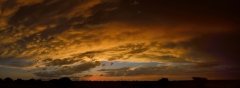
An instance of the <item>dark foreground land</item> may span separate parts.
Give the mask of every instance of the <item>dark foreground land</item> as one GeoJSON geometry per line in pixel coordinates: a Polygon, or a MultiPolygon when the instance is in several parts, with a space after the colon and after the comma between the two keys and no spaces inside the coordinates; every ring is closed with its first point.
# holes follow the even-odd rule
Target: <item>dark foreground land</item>
{"type": "Polygon", "coordinates": [[[63,79],[47,81],[35,80],[21,80],[19,79],[14,81],[9,79],[5,80],[1,80],[0,83],[0,88],[240,88],[240,81],[238,80],[200,80],[180,81],[169,81],[165,79],[157,81],[72,81],[68,79],[63,79]]]}

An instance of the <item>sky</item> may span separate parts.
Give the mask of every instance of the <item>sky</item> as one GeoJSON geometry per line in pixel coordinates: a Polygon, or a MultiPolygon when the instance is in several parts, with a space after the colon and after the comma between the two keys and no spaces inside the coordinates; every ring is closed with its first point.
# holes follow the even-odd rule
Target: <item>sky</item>
{"type": "Polygon", "coordinates": [[[239,25],[240,21],[240,5],[238,0],[0,0],[0,78],[10,77],[14,79],[20,78],[23,79],[43,79],[47,80],[64,77],[68,77],[74,80],[109,80],[113,81],[126,80],[138,80],[142,81],[149,80],[157,80],[164,77],[173,80],[187,80],[193,77],[205,77],[209,79],[240,79],[240,67],[239,48],[240,29],[239,25]]]}

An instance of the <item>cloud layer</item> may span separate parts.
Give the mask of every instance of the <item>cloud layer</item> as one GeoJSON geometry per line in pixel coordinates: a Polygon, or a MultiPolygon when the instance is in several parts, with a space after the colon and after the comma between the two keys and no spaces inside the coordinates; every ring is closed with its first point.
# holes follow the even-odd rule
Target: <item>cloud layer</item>
{"type": "MultiPolygon", "coordinates": [[[[95,77],[98,80],[105,80],[105,77],[112,77],[111,80],[118,79],[124,76],[138,80],[152,80],[157,77],[168,76],[175,78],[184,79],[193,75],[211,77],[214,79],[228,79],[237,78],[238,71],[228,71],[228,69],[239,69],[238,63],[240,62],[237,53],[239,49],[239,44],[238,40],[239,36],[239,6],[235,0],[221,0],[217,1],[201,0],[188,0],[182,1],[174,0],[170,1],[162,0],[150,0],[152,1],[143,0],[66,0],[0,0],[0,71],[7,68],[11,73],[13,69],[17,69],[33,77],[42,78],[60,77],[65,76],[74,77],[78,77],[82,79],[91,80],[95,77]],[[153,64],[150,66],[145,66],[144,63],[153,64]],[[116,62],[122,62],[120,65],[116,62]],[[154,62],[158,64],[153,66],[154,62]]],[[[1,71],[0,77],[5,77],[2,72],[1,71]]]]}

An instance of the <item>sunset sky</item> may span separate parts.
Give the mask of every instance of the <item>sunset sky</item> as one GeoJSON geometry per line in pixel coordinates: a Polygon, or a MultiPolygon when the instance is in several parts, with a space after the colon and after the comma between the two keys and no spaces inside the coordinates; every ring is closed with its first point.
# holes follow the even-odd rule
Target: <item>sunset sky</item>
{"type": "Polygon", "coordinates": [[[14,79],[20,78],[25,79],[35,78],[36,79],[51,79],[63,77],[69,77],[74,80],[157,80],[163,77],[167,77],[171,80],[186,80],[192,77],[206,77],[209,79],[240,79],[240,55],[240,4],[239,0],[0,0],[0,78],[10,77],[14,79]]]}

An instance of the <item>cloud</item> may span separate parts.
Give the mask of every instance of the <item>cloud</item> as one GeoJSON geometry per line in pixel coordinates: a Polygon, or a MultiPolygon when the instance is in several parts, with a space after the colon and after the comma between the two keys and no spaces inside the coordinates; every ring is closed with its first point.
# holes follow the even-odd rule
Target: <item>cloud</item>
{"type": "MultiPolygon", "coordinates": [[[[166,74],[164,75],[174,74],[178,74],[176,73],[180,70],[176,68],[170,68],[167,66],[162,66],[160,67],[135,67],[137,68],[132,67],[128,67],[116,69],[102,69],[101,71],[107,72],[106,73],[106,75],[109,76],[129,76],[144,75],[159,75],[166,74]]],[[[183,70],[182,71],[183,73],[183,70]]]]}
{"type": "Polygon", "coordinates": [[[127,1],[122,1],[119,7],[120,9],[117,10],[118,14],[113,15],[116,19],[132,23],[143,25],[147,25],[158,24],[158,23],[163,24],[172,25],[172,26],[180,24],[191,23],[198,23],[196,24],[203,23],[208,23],[208,22],[212,23],[217,23],[216,20],[224,21],[225,20],[239,19],[240,18],[236,17],[239,13],[237,8],[235,7],[240,7],[235,3],[238,1],[234,0],[229,0],[231,1],[225,0],[221,0],[217,2],[213,1],[203,0],[204,1],[199,0],[195,1],[188,0],[182,1],[174,0],[170,1],[160,0],[147,1],[141,0],[137,0],[138,4],[137,5],[133,5],[134,1],[132,0],[125,0],[127,1]]]}
{"type": "Polygon", "coordinates": [[[55,60],[49,59],[50,60],[47,59],[43,61],[46,61],[46,66],[60,66],[65,65],[72,64],[76,62],[78,62],[78,60],[74,60],[70,58],[67,58],[63,59],[53,59],[55,60]]]}
{"type": "Polygon", "coordinates": [[[161,62],[173,62],[184,63],[188,63],[192,61],[188,61],[187,58],[186,56],[186,58],[182,57],[177,57],[170,55],[162,55],[164,56],[158,55],[144,54],[137,56],[137,58],[149,58],[151,60],[156,60],[157,62],[157,60],[161,62]]]}
{"type": "MultiPolygon", "coordinates": [[[[2,18],[7,20],[3,22],[6,24],[1,33],[0,40],[1,38],[0,48],[1,48],[0,52],[1,52],[3,56],[33,56],[40,55],[55,51],[63,47],[58,44],[65,42],[58,35],[74,26],[78,25],[83,26],[85,24],[75,24],[80,21],[85,21],[89,17],[82,19],[82,17],[87,11],[89,16],[93,7],[104,2],[100,0],[86,0],[82,1],[76,0],[66,1],[62,0],[48,1],[37,0],[29,1],[18,0],[14,1],[14,0],[12,2],[8,1],[4,1],[1,3],[5,5],[2,6],[3,11],[2,18]],[[71,18],[65,17],[69,13],[73,13],[74,17],[69,17],[71,18]],[[13,9],[12,13],[7,14],[8,9],[13,9]],[[17,7],[10,8],[12,4],[17,7]],[[76,10],[68,10],[73,7],[76,10]],[[72,20],[76,18],[78,20],[72,20]],[[6,13],[7,17],[4,15],[6,13]]],[[[81,36],[86,40],[91,37],[91,35],[81,36]]]]}
{"type": "Polygon", "coordinates": [[[237,64],[239,62],[237,54],[238,46],[238,28],[239,12],[236,8],[240,6],[235,1],[221,0],[217,2],[204,0],[202,1],[193,1],[189,0],[183,1],[172,0],[174,1],[158,0],[149,1],[143,0],[66,0],[0,0],[0,50],[1,64],[5,66],[26,67],[30,66],[31,69],[38,70],[42,68],[50,70],[49,74],[47,71],[36,73],[41,75],[67,74],[72,74],[75,72],[62,72],[62,69],[73,69],[75,65],[97,61],[147,62],[153,62],[179,65],[180,64],[196,64],[190,66],[201,67],[211,67],[232,65],[228,67],[240,68],[237,64]]]}
{"type": "Polygon", "coordinates": [[[31,5],[39,3],[41,3],[45,0],[27,0],[29,1],[23,0],[16,0],[16,3],[23,5],[31,5]]]}
{"type": "Polygon", "coordinates": [[[19,68],[31,66],[35,63],[33,60],[27,58],[21,57],[23,58],[18,57],[20,58],[12,57],[0,57],[0,66],[9,67],[14,67],[19,68]]]}
{"type": "Polygon", "coordinates": [[[34,76],[32,73],[27,71],[20,68],[6,67],[0,66],[0,70],[1,68],[0,73],[0,77],[2,78],[11,77],[13,79],[19,79],[17,78],[25,79],[25,80],[33,78],[34,76]]]}
{"type": "MultiPolygon", "coordinates": [[[[159,63],[162,65],[156,66],[143,66],[127,67],[111,69],[102,69],[98,71],[104,72],[105,75],[103,76],[110,77],[121,77],[123,76],[130,77],[146,75],[145,76],[157,75],[167,77],[175,76],[177,75],[180,77],[187,77],[191,78],[192,76],[201,75],[216,75],[212,78],[220,76],[219,71],[224,71],[224,69],[218,69],[222,67],[222,65],[211,64],[207,63],[203,66],[203,64],[202,62],[200,67],[200,63],[179,63],[177,64],[173,62],[174,63],[159,63]],[[208,64],[210,65],[205,65],[208,64]]],[[[221,76],[226,76],[222,74],[221,76]]]]}
{"type": "Polygon", "coordinates": [[[211,35],[199,37],[191,41],[185,42],[184,45],[192,47],[192,52],[187,53],[188,58],[189,57],[196,58],[202,57],[207,55],[210,57],[206,57],[204,58],[209,60],[202,61],[204,60],[200,60],[204,63],[199,63],[199,64],[195,66],[199,67],[203,67],[206,66],[211,67],[211,66],[216,68],[219,73],[220,74],[224,74],[225,77],[227,77],[231,76],[231,78],[238,77],[236,74],[240,72],[237,70],[236,70],[233,72],[227,71],[223,69],[239,69],[239,64],[238,66],[239,61],[237,52],[239,49],[238,45],[239,43],[240,42],[236,41],[238,38],[238,30],[237,30],[229,33],[224,33],[213,35],[211,35]],[[211,58],[216,58],[214,59],[209,59],[211,58]]]}
{"type": "Polygon", "coordinates": [[[7,0],[1,0],[0,5],[1,3],[0,10],[0,19],[1,17],[0,22],[0,24],[1,30],[5,30],[8,29],[9,25],[10,26],[8,22],[11,17],[12,16],[22,7],[31,5],[38,4],[43,2],[43,0],[27,0],[29,1],[21,0],[9,0],[11,1],[7,0]]]}
{"type": "Polygon", "coordinates": [[[80,65],[70,66],[62,66],[62,67],[55,70],[44,70],[39,72],[33,73],[37,76],[42,77],[59,77],[67,75],[71,75],[76,73],[80,73],[84,71],[87,71],[93,68],[95,68],[95,67],[100,65],[100,63],[98,62],[85,62],[87,63],[78,64],[80,65]]]}

